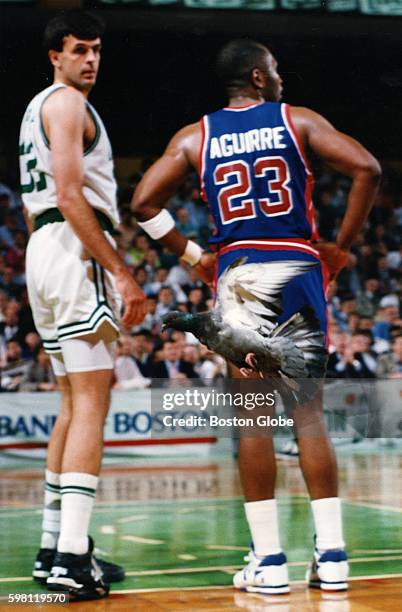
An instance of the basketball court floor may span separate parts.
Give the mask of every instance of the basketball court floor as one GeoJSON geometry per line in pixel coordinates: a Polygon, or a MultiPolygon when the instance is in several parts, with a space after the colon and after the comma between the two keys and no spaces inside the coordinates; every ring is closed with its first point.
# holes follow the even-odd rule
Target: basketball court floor
{"type": "MultiPolygon", "coordinates": [[[[279,596],[252,595],[235,591],[231,586],[233,573],[243,565],[249,542],[235,462],[229,450],[220,451],[215,447],[207,456],[170,458],[118,457],[106,459],[91,529],[99,555],[124,565],[127,573],[126,581],[113,585],[109,600],[72,604],[75,611],[181,611],[192,612],[201,611],[242,610],[256,612],[391,612],[402,611],[402,459],[401,448],[366,441],[338,448],[346,536],[351,564],[350,590],[346,593],[325,593],[306,589],[304,579],[306,568],[312,554],[313,527],[306,491],[295,459],[279,459],[278,493],[283,547],[288,556],[292,590],[291,595],[279,596]]],[[[40,537],[43,461],[4,455],[0,456],[0,516],[1,528],[0,551],[0,610],[66,610],[63,604],[8,604],[9,593],[46,593],[45,589],[32,582],[30,574],[40,537]]]]}

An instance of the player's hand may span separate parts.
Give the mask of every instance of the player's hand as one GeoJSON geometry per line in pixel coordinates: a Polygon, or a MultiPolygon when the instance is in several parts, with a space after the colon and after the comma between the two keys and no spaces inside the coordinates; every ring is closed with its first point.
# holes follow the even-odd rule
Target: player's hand
{"type": "Polygon", "coordinates": [[[313,243],[314,248],[319,252],[321,260],[325,263],[328,269],[330,277],[330,280],[334,280],[343,268],[348,264],[349,252],[341,249],[334,242],[326,242],[321,242],[313,243]]]}
{"type": "Polygon", "coordinates": [[[206,252],[202,254],[200,261],[193,267],[197,272],[199,276],[208,286],[212,288],[214,283],[215,278],[216,264],[216,254],[212,253],[206,253],[206,252]]]}
{"type": "Polygon", "coordinates": [[[115,277],[116,279],[116,287],[122,298],[124,306],[124,311],[121,323],[124,327],[128,327],[140,324],[143,320],[147,312],[147,298],[143,292],[127,270],[115,277]]]}

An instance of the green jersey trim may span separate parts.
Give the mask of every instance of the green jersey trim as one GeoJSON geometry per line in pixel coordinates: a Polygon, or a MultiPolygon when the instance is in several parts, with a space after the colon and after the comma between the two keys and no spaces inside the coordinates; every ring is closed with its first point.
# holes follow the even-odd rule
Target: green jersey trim
{"type": "Polygon", "coordinates": [[[98,143],[100,138],[101,132],[101,126],[100,126],[98,121],[94,110],[88,102],[87,104],[87,108],[94,122],[95,127],[96,131],[95,136],[93,141],[84,151],[84,156],[86,156],[92,152],[94,150],[98,143]]]}

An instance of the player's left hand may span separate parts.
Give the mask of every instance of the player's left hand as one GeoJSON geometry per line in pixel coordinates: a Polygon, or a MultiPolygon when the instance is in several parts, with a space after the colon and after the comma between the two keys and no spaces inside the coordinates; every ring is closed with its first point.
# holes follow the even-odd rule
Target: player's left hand
{"type": "Polygon", "coordinates": [[[349,252],[341,249],[333,242],[324,242],[319,242],[313,243],[314,248],[319,252],[321,260],[326,264],[330,275],[330,280],[334,280],[343,268],[348,264],[349,252]]]}
{"type": "Polygon", "coordinates": [[[204,252],[201,257],[200,261],[193,267],[197,272],[200,278],[211,288],[213,287],[215,277],[216,263],[216,254],[207,252],[209,253],[204,252]]]}

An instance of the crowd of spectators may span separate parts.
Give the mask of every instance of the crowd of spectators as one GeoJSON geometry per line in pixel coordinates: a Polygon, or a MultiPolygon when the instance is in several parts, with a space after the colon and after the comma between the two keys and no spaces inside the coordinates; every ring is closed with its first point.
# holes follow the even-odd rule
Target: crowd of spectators
{"type": "MultiPolygon", "coordinates": [[[[347,266],[329,287],[330,349],[328,376],[334,378],[402,378],[402,329],[401,306],[402,272],[402,175],[389,169],[384,171],[384,178],[374,207],[367,223],[354,244],[347,266]]],[[[119,193],[121,224],[115,236],[120,254],[147,296],[148,313],[142,324],[134,329],[123,329],[118,345],[114,387],[120,389],[137,389],[150,386],[160,379],[178,381],[199,379],[200,383],[226,376],[226,365],[223,359],[200,344],[190,333],[161,331],[161,317],[172,309],[195,313],[212,308],[213,298],[210,290],[202,283],[193,269],[147,237],[138,227],[130,211],[130,197],[141,176],[139,172],[131,178],[130,185],[119,193]]],[[[42,348],[31,314],[25,285],[24,262],[28,238],[19,194],[0,183],[0,345],[1,391],[32,390],[50,391],[57,388],[48,358],[42,348]]],[[[212,229],[207,207],[201,200],[196,178],[191,176],[168,204],[180,232],[205,247],[212,229]]],[[[321,170],[315,188],[314,199],[320,235],[323,239],[334,240],[345,210],[349,184],[346,179],[321,170]]]]}

